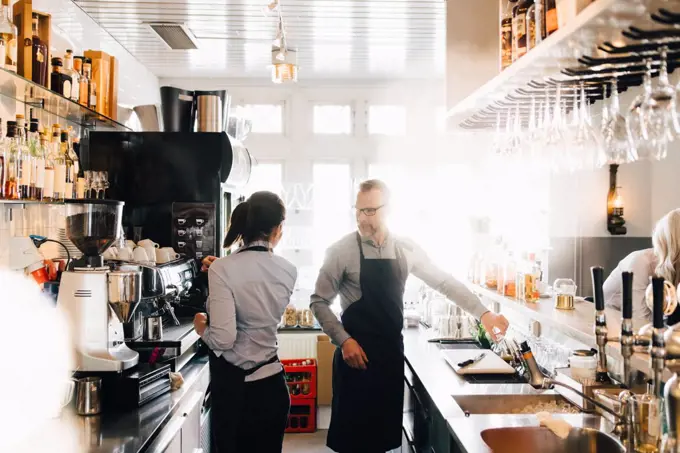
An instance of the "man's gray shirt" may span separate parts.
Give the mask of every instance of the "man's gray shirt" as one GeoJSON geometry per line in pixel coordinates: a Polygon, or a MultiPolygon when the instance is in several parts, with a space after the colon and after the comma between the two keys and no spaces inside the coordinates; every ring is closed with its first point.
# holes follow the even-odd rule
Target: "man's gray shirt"
{"type": "MultiPolygon", "coordinates": [[[[342,345],[350,336],[330,307],[336,297],[339,296],[342,312],[361,298],[360,277],[360,253],[357,241],[357,233],[353,232],[332,245],[328,250],[317,280],[314,293],[311,297],[311,308],[323,330],[336,345],[342,345]]],[[[433,264],[422,249],[409,240],[396,237],[390,233],[382,245],[378,247],[371,239],[361,238],[363,254],[366,259],[397,259],[397,247],[404,259],[399,264],[430,287],[440,292],[463,309],[478,319],[488,311],[477,297],[462,283],[433,264]]]]}

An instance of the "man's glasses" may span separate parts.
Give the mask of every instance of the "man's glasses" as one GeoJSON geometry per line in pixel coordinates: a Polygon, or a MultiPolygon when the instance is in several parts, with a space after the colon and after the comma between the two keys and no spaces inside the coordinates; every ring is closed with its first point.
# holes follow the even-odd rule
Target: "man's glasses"
{"type": "Polygon", "coordinates": [[[378,210],[384,207],[384,205],[383,205],[373,208],[364,208],[360,209],[355,207],[357,213],[362,213],[367,216],[375,216],[378,210]]]}

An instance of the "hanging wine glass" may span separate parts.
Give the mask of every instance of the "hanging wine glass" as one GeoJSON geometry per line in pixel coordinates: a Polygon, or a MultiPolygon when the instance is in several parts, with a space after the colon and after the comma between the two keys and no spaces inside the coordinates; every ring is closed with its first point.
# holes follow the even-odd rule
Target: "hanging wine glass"
{"type": "Polygon", "coordinates": [[[609,118],[604,135],[605,139],[604,146],[606,159],[604,164],[620,164],[632,162],[637,160],[632,137],[629,133],[626,123],[626,119],[620,114],[620,105],[618,89],[618,84],[615,79],[611,84],[611,102],[609,110],[609,118]]]}
{"type": "Polygon", "coordinates": [[[589,170],[593,169],[596,164],[597,157],[601,152],[601,143],[598,135],[591,125],[588,99],[586,95],[584,82],[581,82],[579,88],[578,105],[575,96],[574,109],[579,111],[578,118],[578,128],[574,145],[575,151],[579,157],[579,168],[589,170]]]}
{"type": "Polygon", "coordinates": [[[651,158],[660,160],[666,157],[669,143],[679,131],[676,109],[676,90],[669,82],[667,58],[668,46],[663,46],[659,49],[660,63],[660,70],[657,84],[641,107],[643,112],[643,124],[652,148],[651,158]]]}
{"type": "Polygon", "coordinates": [[[638,159],[651,159],[654,152],[655,145],[650,139],[647,125],[645,123],[645,114],[644,105],[648,103],[652,93],[652,59],[646,59],[645,62],[647,69],[643,79],[643,93],[639,94],[633,101],[630,106],[627,118],[627,125],[628,131],[633,140],[633,145],[637,153],[638,159]]]}
{"type": "MultiPolygon", "coordinates": [[[[555,101],[552,112],[552,116],[547,126],[547,130],[545,146],[545,152],[550,161],[552,167],[556,172],[560,172],[564,155],[566,151],[565,146],[565,139],[562,128],[563,127],[562,110],[563,112],[561,93],[561,87],[557,85],[555,95],[555,101]]],[[[546,112],[550,110],[548,101],[546,112]]]]}

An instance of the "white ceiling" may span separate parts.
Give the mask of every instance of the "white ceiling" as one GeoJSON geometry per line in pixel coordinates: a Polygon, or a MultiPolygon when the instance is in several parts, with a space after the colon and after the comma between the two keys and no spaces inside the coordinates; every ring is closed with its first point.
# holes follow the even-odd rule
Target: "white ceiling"
{"type": "MultiPolygon", "coordinates": [[[[420,78],[441,77],[444,73],[446,0],[280,0],[289,48],[298,49],[299,78],[365,79],[370,78],[420,78]]],[[[72,0],[78,5],[158,77],[269,77],[270,47],[276,33],[276,17],[265,13],[268,0],[72,0]],[[143,22],[169,21],[186,23],[198,39],[199,49],[187,51],[170,50],[143,22]]]]}

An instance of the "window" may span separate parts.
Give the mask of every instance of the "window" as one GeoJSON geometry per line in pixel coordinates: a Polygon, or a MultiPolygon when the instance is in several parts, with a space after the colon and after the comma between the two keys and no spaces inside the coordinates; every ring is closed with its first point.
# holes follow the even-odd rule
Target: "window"
{"type": "Polygon", "coordinates": [[[261,163],[254,166],[252,170],[250,179],[247,186],[244,196],[247,198],[255,192],[264,190],[273,192],[279,195],[282,193],[283,171],[282,164],[278,163],[261,163]]]}
{"type": "Polygon", "coordinates": [[[278,104],[248,104],[238,108],[238,115],[248,119],[252,120],[252,133],[269,134],[283,134],[283,103],[278,104]]]}
{"type": "Polygon", "coordinates": [[[341,134],[348,135],[352,133],[352,108],[348,105],[315,105],[313,111],[313,130],[315,134],[341,134]]]}
{"type": "Polygon", "coordinates": [[[389,105],[370,105],[368,112],[368,133],[372,135],[378,134],[396,136],[405,134],[406,127],[407,123],[406,118],[406,108],[403,106],[389,105]]]}
{"type": "Polygon", "coordinates": [[[350,231],[352,227],[352,192],[351,169],[349,164],[327,163],[314,163],[313,168],[313,186],[314,190],[313,207],[313,221],[314,265],[320,267],[327,247],[350,231]]]}

